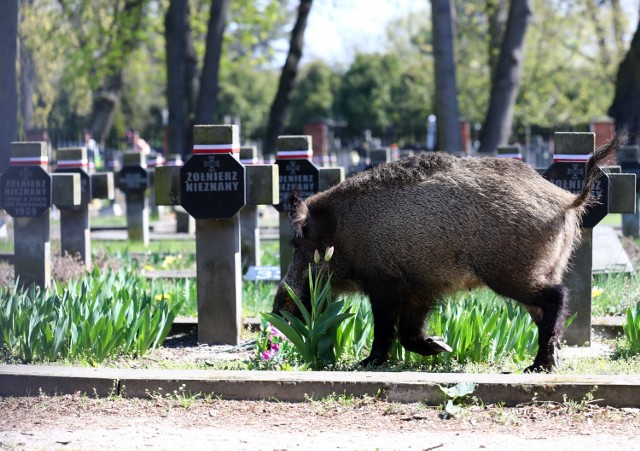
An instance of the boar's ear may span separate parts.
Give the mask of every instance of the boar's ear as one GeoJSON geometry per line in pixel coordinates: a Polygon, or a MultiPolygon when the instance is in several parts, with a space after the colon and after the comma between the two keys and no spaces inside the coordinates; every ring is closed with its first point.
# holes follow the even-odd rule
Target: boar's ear
{"type": "Polygon", "coordinates": [[[289,216],[294,238],[303,238],[303,228],[306,222],[308,212],[308,208],[296,190],[290,192],[288,198],[289,216]]]}

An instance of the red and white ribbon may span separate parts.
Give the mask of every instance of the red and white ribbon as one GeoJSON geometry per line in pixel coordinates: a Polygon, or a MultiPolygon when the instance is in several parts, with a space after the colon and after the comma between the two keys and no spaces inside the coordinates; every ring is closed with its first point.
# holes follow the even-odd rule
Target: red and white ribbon
{"type": "Polygon", "coordinates": [[[297,150],[277,151],[277,159],[311,159],[313,156],[313,152],[312,148],[307,150],[297,150]]]}
{"type": "Polygon", "coordinates": [[[57,165],[58,168],[69,168],[84,167],[88,167],[89,161],[88,163],[88,159],[79,159],[75,160],[58,160],[57,165]]]}
{"type": "Polygon", "coordinates": [[[554,164],[556,162],[587,162],[591,155],[589,154],[554,154],[553,160],[554,164]]]}
{"type": "Polygon", "coordinates": [[[225,154],[230,153],[235,154],[240,152],[240,148],[238,145],[230,144],[194,144],[193,153],[196,154],[225,154]]]}
{"type": "Polygon", "coordinates": [[[10,164],[15,166],[24,165],[47,165],[49,160],[48,161],[48,157],[10,157],[10,164]]]}
{"type": "Polygon", "coordinates": [[[511,159],[522,160],[522,155],[518,153],[505,153],[503,154],[499,154],[498,153],[497,158],[506,158],[511,159]]]}

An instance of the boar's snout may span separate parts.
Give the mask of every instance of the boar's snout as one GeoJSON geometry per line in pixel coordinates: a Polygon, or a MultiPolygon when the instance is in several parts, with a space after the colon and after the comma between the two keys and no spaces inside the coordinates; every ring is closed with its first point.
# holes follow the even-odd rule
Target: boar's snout
{"type": "Polygon", "coordinates": [[[276,314],[281,316],[281,312],[284,311],[290,313],[296,317],[302,319],[301,313],[285,287],[283,282],[281,282],[278,287],[274,300],[273,308],[272,313],[276,314]]]}

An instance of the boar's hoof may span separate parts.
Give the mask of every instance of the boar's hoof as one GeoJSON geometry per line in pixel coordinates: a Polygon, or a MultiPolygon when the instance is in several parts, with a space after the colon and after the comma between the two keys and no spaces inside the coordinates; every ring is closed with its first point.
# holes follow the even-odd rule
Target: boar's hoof
{"type": "Polygon", "coordinates": [[[387,360],[387,358],[375,357],[377,356],[370,355],[370,356],[366,358],[360,362],[360,366],[364,368],[364,367],[373,366],[378,366],[384,364],[387,360]]]}
{"type": "Polygon", "coordinates": [[[452,352],[452,348],[444,341],[442,337],[434,336],[426,338],[426,342],[434,353],[447,352],[452,352]]]}

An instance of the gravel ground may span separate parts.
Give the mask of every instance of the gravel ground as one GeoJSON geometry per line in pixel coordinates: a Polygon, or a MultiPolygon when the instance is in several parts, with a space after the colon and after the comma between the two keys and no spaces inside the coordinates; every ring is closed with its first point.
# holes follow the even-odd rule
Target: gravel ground
{"type": "Polygon", "coordinates": [[[97,399],[79,395],[0,399],[0,449],[352,449],[531,449],[573,450],[578,449],[637,449],[637,437],[640,430],[640,409],[615,409],[597,406],[587,403],[533,403],[512,408],[475,405],[466,406],[459,415],[448,419],[443,418],[441,409],[420,404],[399,404],[373,399],[336,399],[298,403],[285,403],[274,401],[232,401],[183,397],[179,395],[149,399],[97,399]]]}

